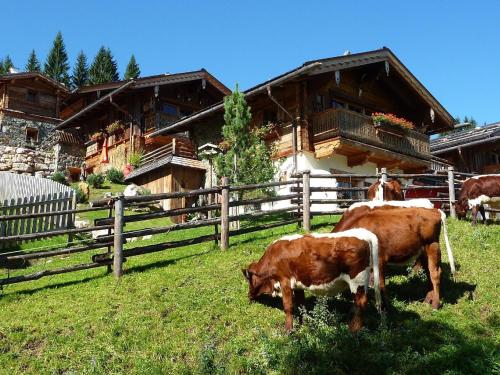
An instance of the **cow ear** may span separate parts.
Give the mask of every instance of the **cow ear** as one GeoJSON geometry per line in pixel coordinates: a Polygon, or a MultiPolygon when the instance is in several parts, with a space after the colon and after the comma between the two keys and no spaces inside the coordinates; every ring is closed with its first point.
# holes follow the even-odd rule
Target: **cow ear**
{"type": "Polygon", "coordinates": [[[246,279],[249,280],[251,279],[251,275],[252,275],[251,271],[248,270],[250,269],[242,269],[242,272],[246,279]]]}

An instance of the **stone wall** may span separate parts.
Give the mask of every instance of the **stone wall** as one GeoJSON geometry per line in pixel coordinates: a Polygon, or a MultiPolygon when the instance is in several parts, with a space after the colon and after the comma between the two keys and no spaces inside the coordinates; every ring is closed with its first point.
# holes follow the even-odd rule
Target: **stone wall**
{"type": "Polygon", "coordinates": [[[10,171],[15,173],[30,174],[30,175],[34,174],[42,176],[47,176],[54,172],[55,166],[55,155],[53,151],[41,151],[20,147],[13,147],[0,145],[0,171],[10,171]]]}
{"type": "Polygon", "coordinates": [[[18,173],[45,176],[52,174],[56,169],[65,172],[68,167],[81,167],[84,160],[84,151],[83,147],[79,145],[65,144],[58,145],[57,133],[54,129],[56,124],[17,118],[0,114],[0,171],[7,171],[18,173]],[[38,143],[32,144],[26,141],[26,127],[38,128],[38,143]]]}

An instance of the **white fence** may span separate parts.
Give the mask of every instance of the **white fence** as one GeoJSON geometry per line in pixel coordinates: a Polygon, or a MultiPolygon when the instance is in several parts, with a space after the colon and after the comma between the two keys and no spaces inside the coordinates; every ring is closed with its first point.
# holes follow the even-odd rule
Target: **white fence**
{"type": "MultiPolygon", "coordinates": [[[[72,228],[74,221],[74,214],[63,212],[76,207],[74,190],[69,187],[51,180],[31,176],[19,175],[4,172],[0,172],[0,237],[37,233],[41,233],[55,229],[72,228]],[[59,215],[43,215],[44,213],[55,211],[62,213],[59,215]],[[3,217],[11,216],[7,219],[3,217]]],[[[0,243],[0,249],[11,246],[11,242],[0,243]]]]}

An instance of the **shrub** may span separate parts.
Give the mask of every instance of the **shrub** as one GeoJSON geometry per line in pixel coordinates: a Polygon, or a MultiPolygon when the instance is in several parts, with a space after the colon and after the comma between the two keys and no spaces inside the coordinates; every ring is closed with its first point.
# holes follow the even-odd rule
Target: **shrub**
{"type": "Polygon", "coordinates": [[[77,188],[73,190],[75,190],[75,194],[77,203],[86,203],[88,202],[88,198],[86,194],[79,188],[77,188]]]}
{"type": "Polygon", "coordinates": [[[118,184],[123,184],[124,180],[124,176],[123,172],[115,168],[112,168],[107,171],[107,178],[110,182],[118,184]]]}
{"type": "Polygon", "coordinates": [[[138,168],[142,163],[143,156],[143,152],[141,151],[137,151],[139,152],[133,152],[129,157],[129,163],[136,168],[138,168]]]}
{"type": "Polygon", "coordinates": [[[68,184],[67,179],[64,173],[59,171],[55,172],[50,176],[50,179],[56,182],[66,185],[68,184]]]}
{"type": "Polygon", "coordinates": [[[103,186],[105,179],[104,175],[100,174],[90,174],[87,178],[87,183],[90,185],[94,188],[100,188],[103,186]]]}

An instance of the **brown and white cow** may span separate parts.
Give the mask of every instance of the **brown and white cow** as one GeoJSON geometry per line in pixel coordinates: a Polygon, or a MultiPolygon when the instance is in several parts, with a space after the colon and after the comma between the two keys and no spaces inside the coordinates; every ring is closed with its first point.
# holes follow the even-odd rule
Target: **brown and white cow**
{"type": "Polygon", "coordinates": [[[375,281],[375,291],[378,309],[381,305],[381,299],[378,279],[378,241],[376,236],[365,229],[354,229],[343,232],[302,235],[298,234],[282,237],[268,246],[264,254],[258,262],[254,262],[246,269],[242,270],[249,284],[249,298],[252,302],[262,295],[281,296],[286,316],[285,327],[289,332],[293,326],[293,313],[294,301],[298,306],[304,303],[304,291],[308,290],[314,294],[321,295],[335,295],[348,287],[354,295],[355,313],[348,327],[353,331],[359,330],[363,326],[362,313],[367,304],[367,292],[372,264],[375,281]]]}
{"type": "Polygon", "coordinates": [[[410,201],[402,202],[368,202],[346,211],[332,232],[340,232],[354,228],[364,228],[375,234],[379,241],[379,254],[380,286],[385,303],[387,306],[387,296],[385,292],[385,285],[384,274],[385,268],[388,263],[394,263],[399,264],[412,263],[417,259],[427,273],[431,288],[426,296],[425,301],[432,304],[433,308],[437,309],[440,305],[440,295],[441,255],[439,241],[441,226],[443,226],[450,265],[453,275],[455,271],[454,259],[448,239],[446,227],[446,217],[443,211],[432,208],[432,203],[425,199],[420,199],[415,202],[410,201]],[[398,206],[406,203],[407,207],[398,207],[398,206]],[[411,203],[421,207],[410,207],[411,203]],[[430,208],[421,208],[426,206],[430,208]]]}
{"type": "Polygon", "coordinates": [[[391,179],[385,182],[379,178],[378,181],[372,184],[369,188],[367,192],[367,196],[368,200],[383,201],[404,201],[404,195],[402,190],[400,181],[397,179],[391,179]]]}
{"type": "Polygon", "coordinates": [[[494,207],[500,206],[500,174],[495,175],[486,175],[476,176],[466,179],[464,182],[455,206],[457,216],[462,219],[466,216],[468,209],[472,209],[472,225],[476,225],[478,210],[481,214],[484,222],[486,221],[485,212],[483,204],[488,204],[494,207]]]}

